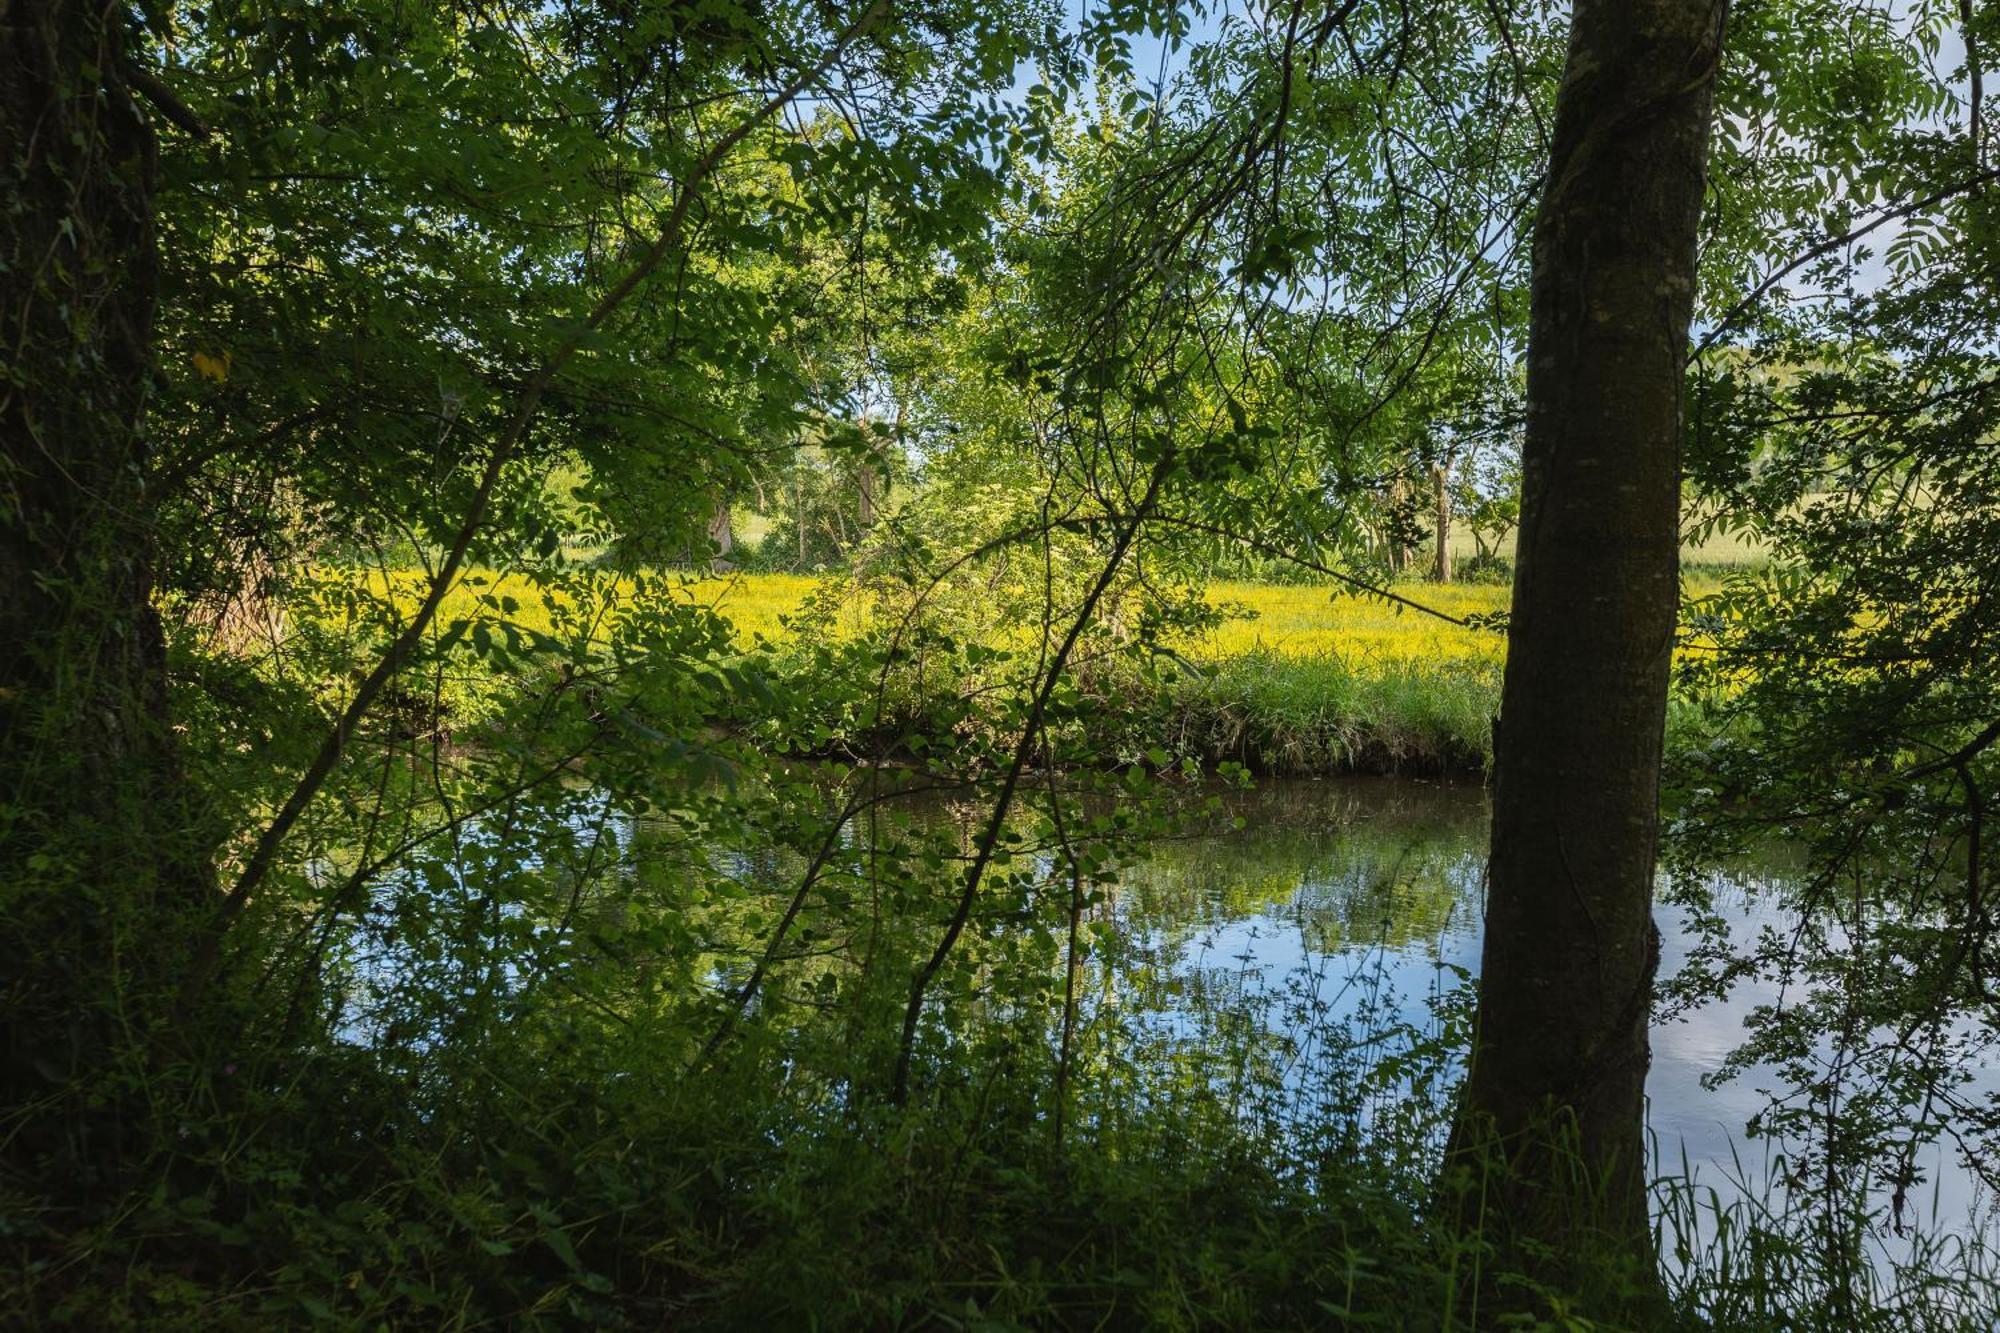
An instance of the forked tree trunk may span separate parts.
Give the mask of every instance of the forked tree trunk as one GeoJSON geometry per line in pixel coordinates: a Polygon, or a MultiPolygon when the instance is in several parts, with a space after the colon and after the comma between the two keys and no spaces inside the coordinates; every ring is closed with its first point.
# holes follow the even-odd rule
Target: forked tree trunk
{"type": "Polygon", "coordinates": [[[1651,913],[1659,768],[1676,610],[1682,387],[1715,77],[1726,7],[1720,0],[1576,0],[1543,200],[1535,223],[1522,508],[1501,716],[1496,728],[1496,781],[1478,1028],[1451,1160],[1488,1171],[1484,1222],[1505,1261],[1568,1283],[1590,1258],[1621,1255],[1644,1287],[1658,1282],[1648,1228],[1641,1097],[1649,1059],[1647,1028],[1659,944],[1651,913]]]}
{"type": "Polygon", "coordinates": [[[878,481],[876,469],[872,462],[864,461],[859,466],[857,478],[857,510],[859,527],[864,534],[873,528],[877,520],[877,491],[878,481]]]}

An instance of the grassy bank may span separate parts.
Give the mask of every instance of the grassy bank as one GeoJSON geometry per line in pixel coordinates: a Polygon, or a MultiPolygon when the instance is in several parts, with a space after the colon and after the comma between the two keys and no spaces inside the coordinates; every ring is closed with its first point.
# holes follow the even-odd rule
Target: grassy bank
{"type": "MultiPolygon", "coordinates": [[[[1323,586],[1215,583],[1209,600],[1230,618],[1186,648],[1195,667],[1170,690],[1157,715],[1157,728],[1169,749],[1209,764],[1231,759],[1257,772],[1302,776],[1346,772],[1479,772],[1489,757],[1491,716],[1497,711],[1505,638],[1490,630],[1469,628],[1384,601],[1323,586]]],[[[1509,590],[1497,584],[1401,585],[1398,593],[1459,620],[1504,611],[1509,590]]]]}
{"type": "MultiPolygon", "coordinates": [[[[1221,618],[1210,628],[1167,636],[1162,645],[1176,660],[1167,671],[1148,676],[1117,670],[1086,673],[1093,731],[1110,751],[1132,759],[1159,750],[1209,766],[1229,760],[1259,773],[1302,776],[1358,772],[1478,774],[1490,760],[1490,723],[1497,710],[1506,639],[1494,630],[1453,623],[1505,611],[1509,592],[1503,584],[1399,583],[1395,592],[1452,620],[1327,584],[1268,584],[1222,581],[1208,586],[1205,596],[1221,618]]],[[[502,639],[508,631],[537,635],[608,634],[622,617],[701,608],[721,616],[736,647],[772,673],[797,679],[827,668],[813,647],[862,639],[885,622],[866,600],[828,579],[775,573],[735,573],[718,577],[651,574],[636,579],[592,572],[560,586],[476,573],[448,597],[438,616],[439,637],[467,624],[486,627],[480,642],[502,639]]],[[[416,574],[369,575],[364,598],[324,598],[314,610],[321,623],[367,616],[367,604],[406,614],[421,587],[416,574]]],[[[466,662],[440,684],[447,728],[475,724],[498,689],[492,663],[466,662]]],[[[866,734],[850,714],[839,742],[868,746],[933,715],[939,697],[933,692],[866,734]]],[[[1714,590],[1714,573],[1690,576],[1691,596],[1714,590]]],[[[994,683],[970,667],[962,685],[971,692],[994,683]]],[[[983,648],[1004,646],[988,633],[983,648]]]]}
{"type": "MultiPolygon", "coordinates": [[[[1092,732],[1109,751],[1133,758],[1158,749],[1211,767],[1229,760],[1258,773],[1303,776],[1354,772],[1479,773],[1490,755],[1490,719],[1497,709],[1505,637],[1335,586],[1217,582],[1207,588],[1207,600],[1224,618],[1210,630],[1168,638],[1165,645],[1181,660],[1163,684],[1116,671],[1091,673],[1085,688],[1094,700],[1092,732]]],[[[825,582],[793,575],[742,573],[681,583],[674,595],[727,617],[745,650],[767,646],[780,670],[799,670],[792,619],[825,582]]],[[[1509,591],[1502,585],[1406,583],[1398,594],[1459,620],[1504,611],[1509,591]]],[[[832,615],[835,637],[859,636],[874,622],[865,603],[847,598],[832,615]]]]}
{"type": "Polygon", "coordinates": [[[1257,773],[1303,776],[1353,772],[1478,773],[1489,758],[1490,719],[1498,707],[1500,664],[1469,657],[1431,662],[1401,659],[1356,662],[1332,652],[1290,656],[1266,647],[1216,662],[1209,671],[1184,678],[1159,702],[1155,728],[1168,750],[1210,764],[1232,760],[1257,773]]]}

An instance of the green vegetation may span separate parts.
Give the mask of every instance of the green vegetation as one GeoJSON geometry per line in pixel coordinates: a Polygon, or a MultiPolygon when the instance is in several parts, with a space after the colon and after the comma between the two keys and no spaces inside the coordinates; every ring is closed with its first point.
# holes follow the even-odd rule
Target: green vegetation
{"type": "MultiPolygon", "coordinates": [[[[1165,642],[1174,660],[1161,672],[1109,671],[1091,679],[1101,739],[1108,753],[1132,763],[1155,748],[1210,768],[1233,761],[1256,773],[1297,776],[1350,772],[1479,774],[1490,764],[1490,725],[1497,708],[1504,635],[1487,626],[1507,610],[1504,585],[1405,582],[1390,589],[1407,604],[1320,582],[1265,584],[1219,579],[1204,585],[1204,603],[1221,618],[1165,642]]],[[[798,650],[803,638],[861,642],[898,624],[866,587],[835,578],[751,572],[714,576],[669,572],[646,575],[610,575],[549,585],[482,571],[470,575],[440,604],[439,623],[523,641],[552,634],[577,619],[576,596],[604,604],[603,627],[655,600],[711,611],[725,620],[743,660],[780,679],[812,671],[816,658],[798,650]]],[[[408,612],[421,584],[413,573],[368,576],[369,606],[351,601],[352,582],[335,575],[324,585],[335,599],[312,608],[318,633],[351,633],[372,615],[387,623],[408,612]]],[[[433,724],[447,735],[474,732],[508,694],[507,661],[488,658],[442,682],[433,724]]],[[[1685,595],[1693,602],[1716,596],[1721,586],[1712,573],[1688,578],[1685,595]]],[[[992,635],[979,646],[995,652],[1021,648],[1021,636],[992,635]]],[[[1755,569],[1755,562],[1739,560],[1725,568],[1755,569]]],[[[802,691],[815,688],[809,676],[796,681],[802,691]]]]}
{"type": "MultiPolygon", "coordinates": [[[[1100,743],[1109,755],[1132,763],[1156,748],[1208,768],[1231,761],[1260,773],[1303,775],[1355,771],[1480,773],[1489,758],[1490,719],[1497,704],[1502,635],[1324,584],[1268,585],[1218,581],[1205,587],[1205,603],[1223,619],[1164,642],[1171,659],[1156,673],[1115,666],[1090,677],[1100,743]]],[[[456,587],[438,609],[441,631],[525,644],[572,629],[594,615],[599,634],[614,634],[619,620],[661,611],[706,609],[725,619],[742,662],[811,694],[824,661],[800,646],[827,638],[860,646],[903,623],[863,585],[806,576],[754,573],[709,577],[669,573],[572,577],[542,582],[478,571],[456,587]]],[[[329,574],[322,599],[301,610],[318,636],[353,636],[372,623],[378,631],[409,613],[421,584],[415,574],[369,575],[366,601],[355,601],[348,578],[329,574]]],[[[475,736],[519,686],[503,653],[439,675],[430,726],[449,736],[475,736]]],[[[1460,620],[1505,612],[1503,586],[1401,584],[1398,596],[1460,620]]],[[[981,653],[1020,652],[1023,635],[993,634],[978,643],[981,653]]],[[[976,669],[959,682],[959,692],[980,687],[976,669]]],[[[865,735],[830,736],[829,743],[865,744],[865,735]]],[[[756,723],[756,706],[740,721],[756,723]]]]}
{"type": "Polygon", "coordinates": [[[1900,1235],[1937,1166],[2000,1187],[2000,1121],[1981,1071],[2000,1032],[1993,792],[2000,789],[2000,216],[1981,72],[2000,9],[1668,0],[1259,6],[760,0],[327,0],[10,0],[0,29],[0,1324],[57,1328],[1986,1328],[2000,1275],[1988,1233],[1900,1235]],[[1782,1167],[1764,1194],[1725,1195],[1639,1151],[1649,1023],[1741,1003],[1742,1043],[1702,1074],[1770,1089],[1752,1124],[1782,1167]],[[1275,917],[1313,966],[1423,948],[1476,916],[1485,961],[1442,961],[1424,997],[1358,981],[1351,1004],[1222,952],[1275,917]],[[1349,773],[1460,778],[1440,801],[1323,802],[1302,828],[1251,778],[1349,773]],[[1769,927],[1734,932],[1716,868],[1775,843],[1769,927]],[[1655,985],[1655,853],[1695,930],[1683,970],[1655,985]]]}

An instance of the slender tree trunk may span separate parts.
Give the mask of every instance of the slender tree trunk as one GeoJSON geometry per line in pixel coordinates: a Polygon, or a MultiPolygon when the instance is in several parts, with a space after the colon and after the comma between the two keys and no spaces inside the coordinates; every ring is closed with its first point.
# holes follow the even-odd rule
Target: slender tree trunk
{"type": "Polygon", "coordinates": [[[873,462],[863,461],[859,466],[857,479],[859,527],[864,534],[873,528],[877,519],[877,491],[878,479],[873,462]]]}
{"type": "Polygon", "coordinates": [[[1594,1259],[1622,1254],[1644,1287],[1658,1282],[1649,1234],[1642,1117],[1649,1011],[1659,943],[1651,913],[1659,767],[1678,592],[1681,397],[1715,76],[1726,9],[1722,0],[1577,0],[1543,198],[1535,226],[1522,508],[1501,716],[1496,726],[1496,784],[1478,1027],[1451,1160],[1486,1172],[1484,1224],[1505,1262],[1568,1283],[1594,1259]]]}
{"type": "Polygon", "coordinates": [[[1449,583],[1453,577],[1450,549],[1452,510],[1449,491],[1449,462],[1433,466],[1433,480],[1435,519],[1435,536],[1432,578],[1439,583],[1449,583]]]}
{"type": "MultiPolygon", "coordinates": [[[[855,476],[858,526],[861,538],[865,538],[877,521],[878,473],[872,458],[864,454],[857,463],[855,476]]],[[[872,423],[865,412],[858,423],[864,441],[873,440],[872,423]]]]}
{"type": "Polygon", "coordinates": [[[145,485],[144,405],[151,373],[157,278],[154,135],[127,82],[126,7],[95,0],[14,0],[0,7],[0,336],[7,368],[0,382],[0,813],[0,991],[10,1078],[58,1077],[103,1058],[88,1012],[117,996],[137,1008],[175,966],[175,943],[212,886],[208,852],[168,726],[165,657],[160,623],[151,603],[152,500],[145,485]],[[69,1005],[53,1022],[41,1009],[69,1005]]]}
{"type": "Polygon", "coordinates": [[[712,570],[720,572],[733,569],[733,527],[731,506],[728,496],[718,492],[715,501],[715,511],[709,523],[707,533],[713,549],[710,562],[712,570]]]}
{"type": "Polygon", "coordinates": [[[807,538],[807,515],[805,510],[803,465],[801,460],[794,458],[794,515],[796,531],[796,568],[802,570],[806,567],[808,553],[807,538]]]}

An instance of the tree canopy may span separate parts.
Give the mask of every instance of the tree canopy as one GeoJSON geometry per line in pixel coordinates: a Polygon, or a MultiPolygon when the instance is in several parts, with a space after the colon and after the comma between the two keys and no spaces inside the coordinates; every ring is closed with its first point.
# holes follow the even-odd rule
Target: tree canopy
{"type": "MultiPolygon", "coordinates": [[[[1936,1150],[1995,1186],[1993,794],[2000,785],[2000,538],[1994,140],[1980,61],[2000,35],[1988,6],[1743,0],[973,4],[960,0],[333,0],[13,0],[0,15],[0,750],[1,1310],[43,1326],[225,1325],[1460,1326],[1498,1317],[1779,1326],[1975,1327],[1995,1276],[1977,1243],[1934,1285],[1870,1256],[1910,1222],[1936,1150]],[[1216,864],[1228,921],[1289,910],[1287,871],[1219,843],[1251,780],[1359,772],[1496,780],[1484,1008],[1439,992],[1429,1026],[1275,1028],[1187,961],[1216,864]],[[1753,1131],[1783,1143],[1783,1196],[1713,1284],[1686,1254],[1655,1272],[1673,1169],[1642,1151],[1646,1026],[1775,986],[1713,1078],[1773,1078],[1753,1131]],[[1779,848],[1794,862],[1753,931],[1717,899],[1717,869],[1779,848]],[[1655,854],[1663,899],[1695,923],[1686,966],[1653,986],[1655,854]],[[1577,1133],[1523,1176],[1518,1131],[1547,1112],[1577,1133]],[[1155,1021],[1119,989],[1195,998],[1196,1020],[1155,1021]],[[1570,1209],[1596,1190],[1617,1235],[1583,1240],[1570,1209]],[[1321,1086],[1312,1117],[1267,1114],[1309,1071],[1321,1086]]],[[[1300,928],[1308,954],[1444,931],[1461,852],[1397,861],[1359,815],[1294,855],[1340,911],[1300,928]]]]}

